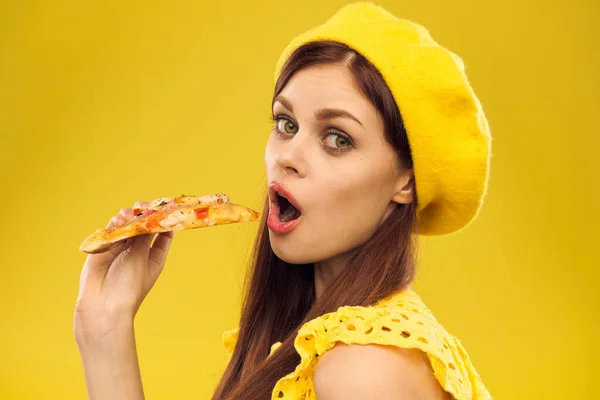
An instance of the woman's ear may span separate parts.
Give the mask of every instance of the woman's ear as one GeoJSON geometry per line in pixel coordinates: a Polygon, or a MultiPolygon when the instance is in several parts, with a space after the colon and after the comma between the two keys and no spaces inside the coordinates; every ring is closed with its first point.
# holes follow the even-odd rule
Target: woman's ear
{"type": "Polygon", "coordinates": [[[408,169],[403,169],[396,182],[394,194],[391,200],[399,204],[407,204],[413,202],[415,197],[414,194],[415,190],[413,169],[412,168],[408,169]]]}

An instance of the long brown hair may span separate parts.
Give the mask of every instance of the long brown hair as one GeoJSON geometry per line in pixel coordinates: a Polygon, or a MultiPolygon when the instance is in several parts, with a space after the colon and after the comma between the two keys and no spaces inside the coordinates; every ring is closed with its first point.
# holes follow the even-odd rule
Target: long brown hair
{"type": "MultiPolygon", "coordinates": [[[[414,278],[416,259],[416,192],[415,201],[404,205],[399,204],[368,241],[354,249],[343,271],[326,289],[327,295],[316,301],[314,285],[314,264],[295,265],[287,263],[276,256],[271,248],[266,220],[269,208],[268,196],[265,201],[252,261],[246,280],[239,335],[231,360],[213,395],[213,400],[235,399],[240,400],[269,400],[275,384],[281,378],[294,370],[301,359],[292,345],[298,329],[306,322],[345,305],[367,306],[406,288],[414,278]],[[279,340],[282,346],[267,359],[271,345],[279,340]]],[[[397,167],[413,168],[408,140],[399,110],[390,91],[378,70],[360,54],[343,44],[331,41],[318,41],[305,44],[293,52],[284,65],[276,83],[273,98],[277,96],[295,73],[310,66],[341,62],[349,68],[362,92],[374,105],[383,118],[387,142],[397,151],[397,167]]]]}

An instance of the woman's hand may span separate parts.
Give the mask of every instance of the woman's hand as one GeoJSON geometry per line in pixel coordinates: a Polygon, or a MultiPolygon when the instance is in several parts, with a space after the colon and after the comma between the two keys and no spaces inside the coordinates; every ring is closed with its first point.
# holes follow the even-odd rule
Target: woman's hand
{"type": "MultiPolygon", "coordinates": [[[[151,247],[152,240],[157,234],[145,234],[131,238],[106,252],[88,255],[81,273],[78,298],[76,303],[74,321],[74,332],[78,343],[87,342],[96,342],[121,325],[131,325],[142,302],[153,286],[163,269],[173,237],[173,232],[159,233],[151,247]]],[[[118,214],[111,219],[106,228],[122,225],[134,217],[132,208],[122,208],[118,214]]],[[[148,209],[148,202],[137,202],[133,208],[148,209]]]]}

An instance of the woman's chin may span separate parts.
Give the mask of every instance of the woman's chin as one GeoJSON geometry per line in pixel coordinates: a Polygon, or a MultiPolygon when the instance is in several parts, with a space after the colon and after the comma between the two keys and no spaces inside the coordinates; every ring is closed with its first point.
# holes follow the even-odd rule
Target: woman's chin
{"type": "Polygon", "coordinates": [[[272,250],[277,257],[283,261],[290,264],[307,264],[315,262],[314,258],[300,247],[292,243],[285,238],[269,232],[269,236],[272,250]]]}

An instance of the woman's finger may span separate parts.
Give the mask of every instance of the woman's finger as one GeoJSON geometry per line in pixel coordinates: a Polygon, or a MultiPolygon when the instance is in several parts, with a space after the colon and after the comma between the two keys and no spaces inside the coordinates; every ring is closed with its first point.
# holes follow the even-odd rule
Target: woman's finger
{"type": "Polygon", "coordinates": [[[80,291],[84,284],[91,285],[98,290],[104,279],[112,263],[120,253],[129,247],[133,239],[130,238],[107,250],[101,253],[93,254],[88,255],[84,264],[80,277],[80,291]]]}
{"type": "Polygon", "coordinates": [[[139,260],[147,260],[148,256],[149,256],[150,246],[154,237],[157,234],[149,233],[135,236],[132,240],[131,245],[128,251],[132,257],[134,257],[139,260]]]}
{"type": "Polygon", "coordinates": [[[149,207],[149,203],[145,201],[138,201],[134,204],[133,208],[147,209],[149,207]]]}
{"type": "Polygon", "coordinates": [[[108,221],[110,222],[106,225],[105,229],[110,229],[114,227],[117,221],[116,216],[114,216],[108,221]]]}
{"type": "Polygon", "coordinates": [[[134,217],[133,213],[133,209],[129,208],[124,208],[119,211],[119,215],[121,216],[127,221],[134,217]]]}
{"type": "Polygon", "coordinates": [[[116,221],[115,226],[117,227],[121,226],[127,222],[125,218],[121,214],[117,214],[115,217],[116,221]]]}
{"type": "Polygon", "coordinates": [[[112,217],[105,229],[109,229],[120,226],[127,222],[126,218],[120,213],[112,217]]]}
{"type": "Polygon", "coordinates": [[[161,233],[157,236],[150,250],[149,255],[148,262],[148,266],[153,276],[158,276],[164,267],[169,250],[174,236],[174,232],[170,231],[161,233]]]}

